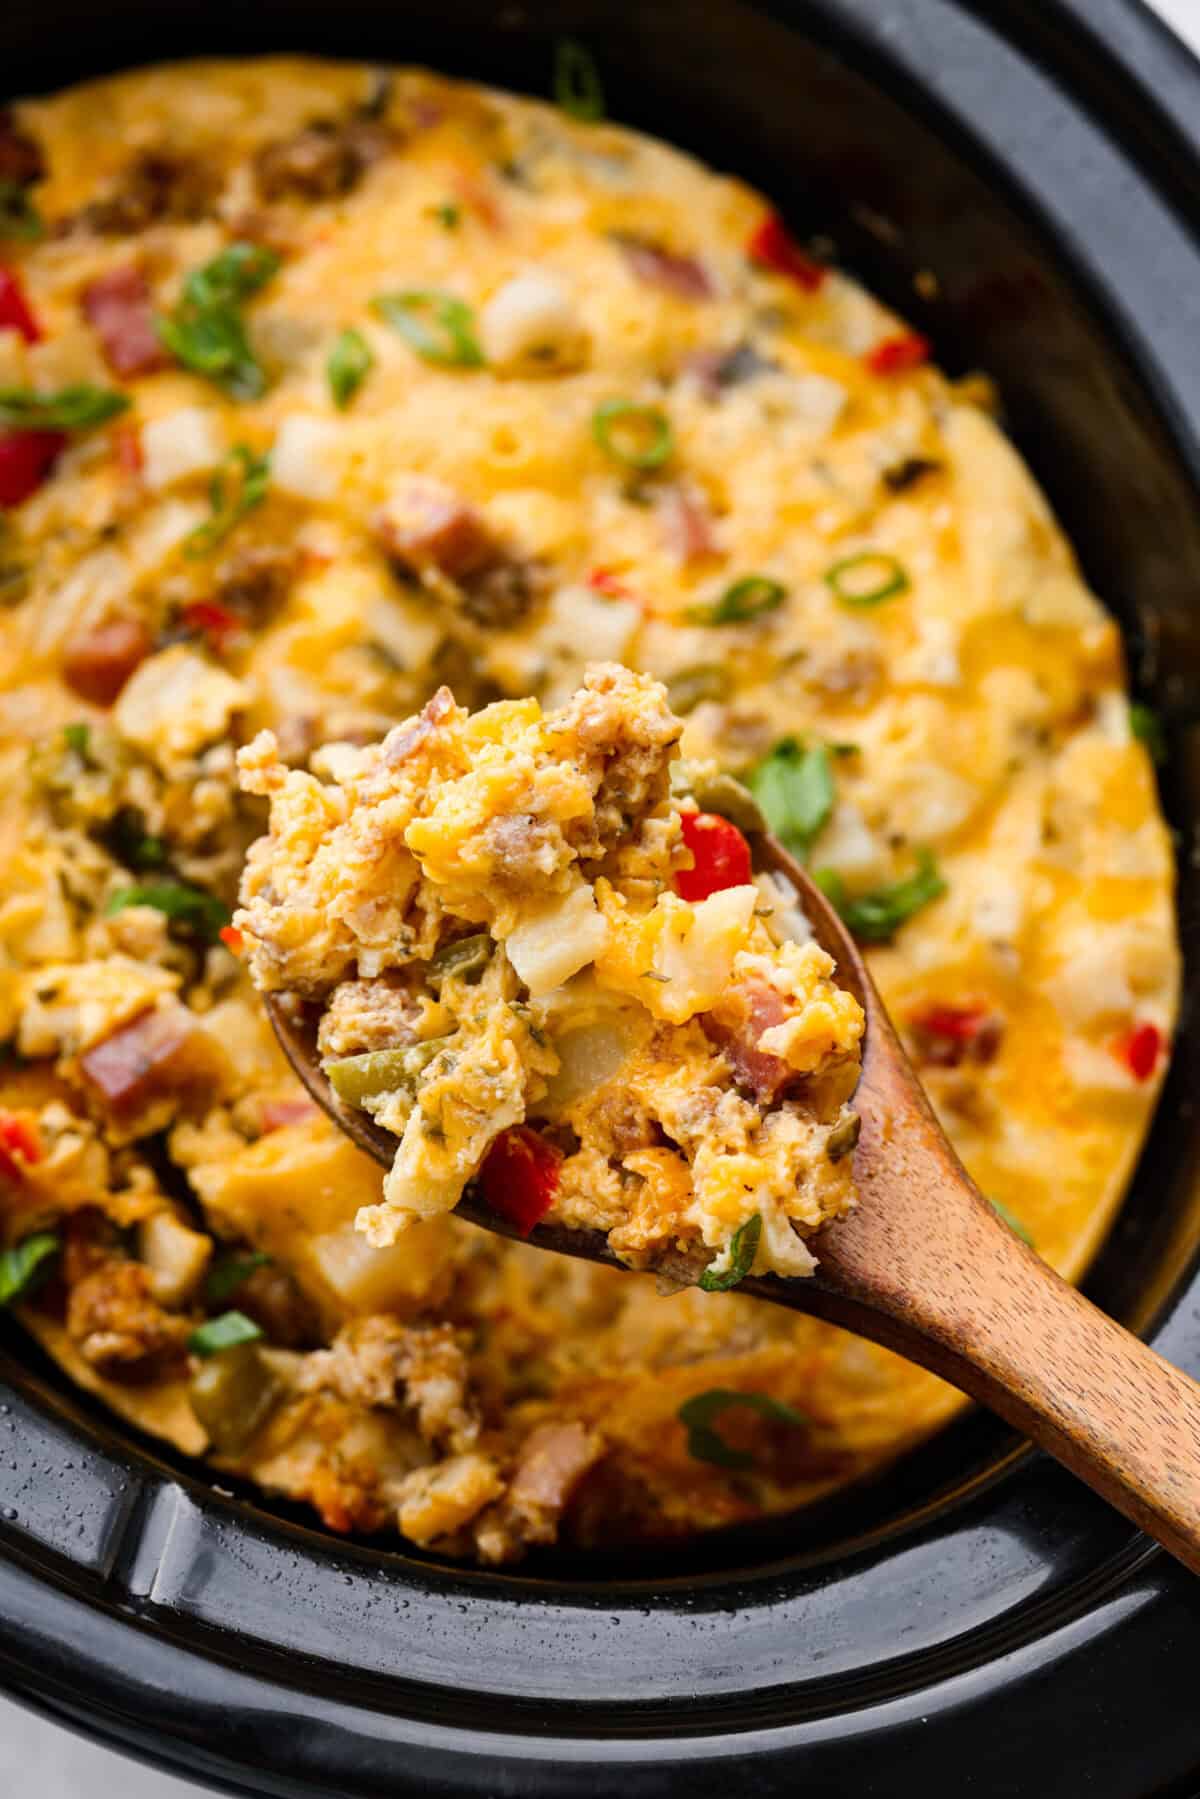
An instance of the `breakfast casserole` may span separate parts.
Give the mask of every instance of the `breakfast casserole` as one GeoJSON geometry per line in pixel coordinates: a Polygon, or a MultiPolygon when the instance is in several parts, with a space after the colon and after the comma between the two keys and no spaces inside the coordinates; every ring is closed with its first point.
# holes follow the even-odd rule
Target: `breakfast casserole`
{"type": "Polygon", "coordinates": [[[597,1232],[632,1267],[690,1266],[711,1285],[731,1271],[807,1275],[815,1264],[804,1239],[853,1204],[848,1159],[859,1121],[846,1102],[857,1082],[863,1010],[832,981],[833,959],[813,940],[780,877],[753,877],[749,842],[729,819],[670,801],[671,763],[681,731],[660,683],[615,665],[594,665],[568,703],[544,715],[537,699],[498,701],[468,716],[445,687],[376,746],[327,745],[309,757],[314,773],[286,768],[268,731],[239,754],[243,788],[270,799],[270,834],[250,848],[236,920],[256,987],[320,1006],[320,1061],[339,1101],[362,1108],[399,1141],[380,1201],[355,1220],[373,1246],[388,1247],[412,1221],[448,1213],[478,1176],[485,1203],[526,1233],[540,1220],[597,1232]]]}
{"type": "MultiPolygon", "coordinates": [[[[978,1185],[1053,1267],[1078,1276],[1113,1218],[1163,1078],[1178,993],[1172,862],[1152,771],[1156,721],[1127,697],[1119,641],[978,379],[947,380],[920,335],[807,246],[757,192],[604,118],[590,77],[547,105],[414,71],[275,58],[145,69],[15,104],[0,121],[0,1299],[70,1379],[182,1453],[315,1509],[325,1524],[498,1564],[545,1544],[660,1543],[799,1506],[879,1466],[951,1415],[959,1396],[881,1348],[733,1290],[754,1259],[733,1235],[761,1216],[755,1257],[806,1256],[803,1237],[737,1190],[685,1219],[687,1281],[662,1281],[663,1235],[633,1195],[660,1193],[694,1155],[672,1126],[672,1067],[637,1037],[605,1118],[568,1090],[638,972],[637,1005],[737,1105],[804,1113],[826,1148],[805,1228],[849,1200],[848,1117],[857,1018],[838,1013],[803,1101],[756,1091],[736,992],[711,1007],[716,1034],[670,1010],[687,983],[648,981],[620,935],[652,911],[708,905],[750,883],[688,878],[739,852],[714,824],[737,780],[855,933],[941,1119],[978,1185]],[[584,827],[553,876],[615,932],[591,967],[553,967],[560,932],[523,951],[508,887],[455,865],[457,818],[414,853],[453,902],[402,919],[364,894],[354,926],[316,890],[298,936],[247,849],[268,829],[268,794],[294,834],[354,813],[416,719],[456,752],[490,730],[501,752],[608,701],[634,707],[652,739],[627,825],[592,791],[595,870],[584,827]],[[451,1210],[486,1132],[388,1180],[310,1103],[276,1046],[249,972],[315,990],[330,1064],[412,1049],[484,1007],[529,1077],[498,1112],[500,1155],[592,1160],[553,1194],[613,1232],[636,1273],[559,1258],[471,1227],[451,1210]],[[602,1028],[575,1058],[533,1036],[564,985],[602,1028]],[[411,1004],[396,926],[443,990],[411,1004]],[[684,786],[668,791],[678,719],[684,786]]],[[[790,896],[759,889],[741,954],[787,970],[801,1015],[827,974],[783,919],[790,896]]],[[[402,1146],[427,1087],[384,1082],[402,1146]]]]}

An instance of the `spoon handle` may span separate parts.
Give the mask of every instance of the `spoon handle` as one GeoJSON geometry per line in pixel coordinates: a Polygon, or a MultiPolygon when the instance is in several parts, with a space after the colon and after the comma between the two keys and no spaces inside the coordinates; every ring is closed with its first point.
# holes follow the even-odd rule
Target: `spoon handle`
{"type": "Polygon", "coordinates": [[[1163,1359],[1064,1281],[1005,1225],[971,1182],[942,1133],[906,1064],[889,1055],[871,1070],[874,1100],[865,1114],[858,1158],[860,1207],[827,1235],[820,1246],[822,1281],[837,1299],[841,1320],[941,1375],[991,1408],[1056,1457],[1193,1571],[1200,1573],[1200,1385],[1163,1359]]]}

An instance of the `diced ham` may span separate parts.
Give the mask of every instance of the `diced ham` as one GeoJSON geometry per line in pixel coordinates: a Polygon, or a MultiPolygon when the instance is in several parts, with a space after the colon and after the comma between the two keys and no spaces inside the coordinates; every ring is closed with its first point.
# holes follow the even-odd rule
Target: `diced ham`
{"type": "Polygon", "coordinates": [[[264,1134],[299,1123],[308,1122],[317,1115],[318,1109],[314,1102],[302,1096],[272,1099],[263,1102],[259,1114],[261,1129],[264,1134]]]}
{"type": "Polygon", "coordinates": [[[109,706],[116,700],[130,676],[152,651],[152,640],[143,621],[131,618],[114,618],[89,628],[67,641],[63,651],[62,672],[65,683],[82,698],[97,706],[109,706]]]}
{"type": "Polygon", "coordinates": [[[130,263],[112,270],[88,283],[82,291],[81,304],[85,316],[99,338],[106,361],[116,375],[127,378],[148,374],[167,367],[171,359],[156,335],[151,294],[145,275],[137,264],[130,263]]]}
{"type": "Polygon", "coordinates": [[[674,253],[637,236],[620,234],[616,241],[632,273],[645,284],[684,299],[703,300],[713,298],[715,291],[712,281],[703,265],[693,256],[674,253]]]}
{"type": "Polygon", "coordinates": [[[451,690],[443,685],[431,697],[414,720],[404,726],[393,729],[384,740],[382,748],[383,759],[389,765],[394,766],[408,759],[455,710],[455,702],[451,690]]]}
{"type": "Polygon", "coordinates": [[[495,537],[482,515],[449,485],[432,477],[413,475],[400,484],[376,517],[376,532],[387,553],[417,573],[432,567],[456,581],[477,573],[495,561],[497,550],[495,537]]]}
{"type": "Polygon", "coordinates": [[[189,1012],[183,1007],[171,1006],[145,1011],[80,1056],[80,1070],[117,1115],[128,1116],[139,1110],[146,1100],[178,1083],[180,1077],[191,1071],[189,1055],[195,1028],[189,1012]]]}
{"type": "Polygon", "coordinates": [[[564,1423],[547,1423],[536,1428],[522,1446],[518,1463],[509,1490],[509,1502],[521,1511],[559,1513],[566,1507],[580,1482],[605,1452],[603,1440],[577,1420],[564,1423]]]}
{"type": "Polygon", "coordinates": [[[711,517],[701,496],[693,490],[678,483],[671,483],[660,490],[656,502],[656,516],[668,549],[680,562],[685,563],[716,553],[718,546],[711,517]]]}
{"type": "Polygon", "coordinates": [[[736,1082],[749,1088],[760,1105],[772,1105],[796,1076],[796,1072],[782,1058],[758,1048],[763,1033],[788,1018],[787,1008],[779,991],[767,983],[753,982],[736,987],[722,999],[719,1010],[702,1016],[701,1022],[707,1036],[724,1050],[736,1082]]]}

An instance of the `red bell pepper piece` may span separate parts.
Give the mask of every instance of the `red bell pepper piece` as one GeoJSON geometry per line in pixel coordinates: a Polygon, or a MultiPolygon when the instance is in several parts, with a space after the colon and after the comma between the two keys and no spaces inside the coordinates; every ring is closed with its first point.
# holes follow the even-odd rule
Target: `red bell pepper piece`
{"type": "Polygon", "coordinates": [[[559,1183],[562,1153],[529,1127],[517,1126],[502,1133],[492,1142],[479,1170],[478,1183],[485,1202],[492,1211],[511,1222],[523,1237],[551,1210],[559,1183]]]}
{"type": "Polygon", "coordinates": [[[244,621],[239,615],[219,602],[205,600],[188,603],[183,609],[182,619],[188,629],[199,632],[207,638],[212,648],[219,654],[226,648],[228,640],[244,630],[244,621]]]}
{"type": "Polygon", "coordinates": [[[804,251],[791,235],[778,214],[768,214],[753,232],[746,246],[746,252],[752,261],[795,282],[806,291],[813,292],[820,288],[828,271],[804,251]]]}
{"type": "Polygon", "coordinates": [[[21,282],[16,272],[4,264],[0,264],[0,330],[14,329],[29,343],[35,343],[41,340],[43,333],[33,313],[21,282]]]}
{"type": "Polygon", "coordinates": [[[17,430],[0,433],[0,508],[10,508],[21,504],[41,486],[67,442],[66,435],[58,431],[17,430]]]}
{"type": "Polygon", "coordinates": [[[684,842],[694,857],[693,869],[677,871],[675,878],[676,893],[687,902],[698,902],[721,890],[749,883],[752,878],[752,864],[749,844],[739,829],[719,814],[685,811],[681,816],[681,826],[684,842]]]}
{"type": "Polygon", "coordinates": [[[1116,1040],[1113,1046],[1114,1052],[1140,1083],[1151,1078],[1157,1067],[1164,1045],[1163,1033],[1153,1023],[1145,1023],[1135,1027],[1129,1032],[1116,1040]]]}
{"type": "Polygon", "coordinates": [[[929,358],[931,347],[929,340],[921,334],[913,332],[893,336],[884,340],[868,353],[864,359],[869,370],[876,375],[885,376],[908,372],[924,364],[929,358]]]}
{"type": "Polygon", "coordinates": [[[0,1174],[11,1179],[20,1179],[26,1167],[43,1159],[44,1149],[36,1124],[12,1112],[0,1112],[0,1174]]]}
{"type": "Polygon", "coordinates": [[[218,933],[218,937],[235,956],[241,956],[244,945],[243,934],[239,928],[231,924],[221,927],[218,933]]]}
{"type": "Polygon", "coordinates": [[[605,568],[596,568],[589,572],[586,578],[587,585],[595,591],[612,598],[630,597],[631,589],[612,571],[605,568]]]}

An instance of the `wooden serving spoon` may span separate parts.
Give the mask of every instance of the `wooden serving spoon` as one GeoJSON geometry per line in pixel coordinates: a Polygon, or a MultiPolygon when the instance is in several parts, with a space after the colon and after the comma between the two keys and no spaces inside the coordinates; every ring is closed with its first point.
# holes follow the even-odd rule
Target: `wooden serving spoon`
{"type": "MultiPolygon", "coordinates": [[[[834,957],[839,981],[862,1003],[867,1019],[861,1077],[854,1100],[863,1124],[853,1163],[860,1203],[853,1212],[820,1234],[818,1271],[810,1278],[747,1277],[738,1290],[828,1320],[895,1350],[980,1400],[1048,1451],[1195,1572],[1200,1573],[1200,1388],[1067,1284],[1002,1222],[967,1174],[935,1118],[853,939],[824,895],[772,836],[756,832],[752,837],[756,867],[784,875],[796,887],[818,942],[834,957]]],[[[361,1149],[389,1167],[397,1141],[362,1111],[340,1105],[321,1069],[315,1048],[315,1019],[274,995],[267,1005],[284,1053],[311,1096],[361,1149]]],[[[527,1240],[540,1247],[623,1268],[601,1232],[537,1225],[527,1240]]],[[[468,1189],[456,1211],[475,1224],[510,1237],[520,1234],[468,1189]]]]}

